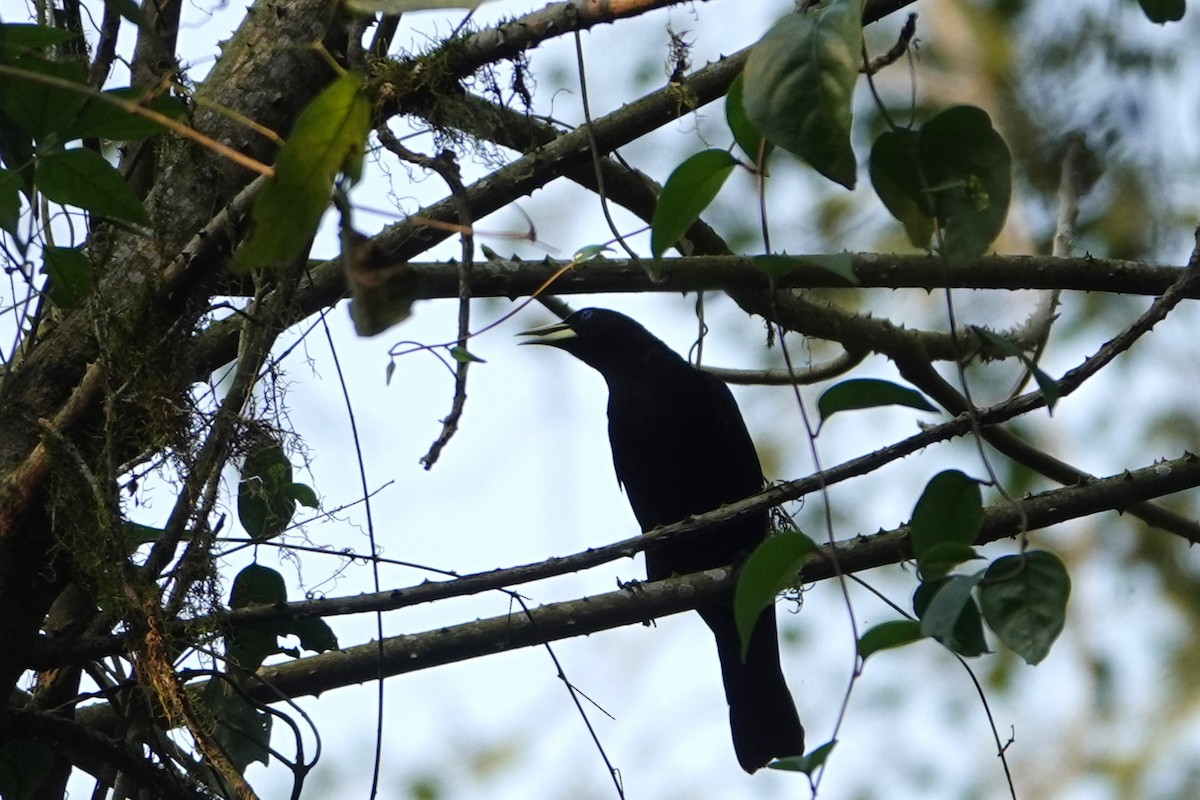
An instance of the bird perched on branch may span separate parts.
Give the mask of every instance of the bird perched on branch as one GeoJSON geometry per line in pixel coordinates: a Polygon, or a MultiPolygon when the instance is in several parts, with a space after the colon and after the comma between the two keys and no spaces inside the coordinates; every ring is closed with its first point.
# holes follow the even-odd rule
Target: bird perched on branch
{"type": "MultiPolygon", "coordinates": [[[[731,392],[719,378],[696,369],[631,318],[607,309],[589,308],[572,313],[565,321],[524,332],[532,338],[522,344],[550,345],[569,352],[601,373],[609,387],[609,434],[615,470],[643,532],[743,499],[762,489],[763,476],[755,448],[731,392]]],[[[734,748],[742,768],[752,773],[773,759],[803,754],[804,731],[781,671],[774,608],[768,606],[756,624],[744,662],[730,599],[696,609],[715,636],[729,712],[734,748]]],[[[768,533],[766,511],[741,517],[680,541],[646,550],[647,573],[650,580],[738,564],[768,533]]]]}

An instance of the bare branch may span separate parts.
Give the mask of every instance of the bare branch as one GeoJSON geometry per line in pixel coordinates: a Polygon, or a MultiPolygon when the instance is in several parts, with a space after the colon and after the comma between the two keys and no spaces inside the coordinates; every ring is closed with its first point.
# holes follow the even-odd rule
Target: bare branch
{"type": "MultiPolygon", "coordinates": [[[[259,671],[263,683],[249,691],[260,702],[271,703],[377,679],[380,673],[391,676],[637,623],[685,611],[730,593],[734,583],[727,567],[633,586],[611,593],[541,606],[526,614],[510,614],[317,655],[259,671]]],[[[1027,521],[1029,529],[1041,529],[1073,519],[1110,510],[1124,510],[1134,503],[1200,486],[1200,455],[1186,454],[1180,458],[1022,499],[1016,504],[1005,503],[986,509],[977,545],[1017,535],[1027,521]]],[[[809,583],[834,577],[834,559],[844,574],[902,562],[910,557],[907,525],[879,534],[858,537],[822,547],[815,558],[802,569],[799,582],[809,583]]],[[[325,617],[354,598],[289,603],[290,617],[314,615],[319,609],[325,617]]],[[[79,719],[103,731],[116,719],[106,705],[80,709],[79,719]]],[[[399,591],[368,597],[354,613],[391,609],[399,591]]],[[[704,516],[709,519],[728,518],[750,507],[746,501],[704,516]]],[[[258,609],[235,613],[258,620],[275,618],[281,609],[258,609]]],[[[658,529],[652,537],[662,539],[670,530],[682,533],[683,523],[658,529]]],[[[51,655],[48,647],[40,655],[51,655]]]]}
{"type": "MultiPolygon", "coordinates": [[[[515,614],[414,635],[395,637],[384,642],[384,673],[393,675],[511,649],[595,632],[688,610],[731,591],[734,583],[727,568],[636,586],[599,596],[531,609],[532,621],[515,614]]],[[[1021,501],[1021,511],[1034,529],[1105,510],[1125,508],[1136,502],[1200,485],[1200,457],[1188,454],[1178,459],[1073,487],[1056,490],[1021,501]]],[[[263,679],[288,696],[315,693],[376,677],[378,650],[374,643],[340,652],[333,652],[263,670],[263,679]]],[[[836,561],[844,572],[855,572],[900,561],[909,557],[906,526],[892,531],[838,544],[836,561]]],[[[1007,503],[988,510],[977,543],[982,544],[1018,534],[1023,515],[1007,503]]],[[[803,569],[801,580],[806,583],[833,577],[832,553],[824,546],[821,557],[803,569]]],[[[256,698],[268,703],[274,699],[264,691],[254,691],[256,698]]]]}
{"type": "MultiPolygon", "coordinates": [[[[250,624],[317,616],[324,617],[384,611],[520,585],[597,566],[667,542],[694,535],[721,523],[813,493],[826,486],[879,468],[885,455],[895,455],[896,445],[805,478],[774,486],[748,499],[643,534],[567,556],[519,566],[371,594],[295,602],[239,610],[186,623],[210,629],[214,624],[250,624]]],[[[1049,491],[1021,500],[1017,505],[1006,503],[988,509],[978,543],[982,544],[1020,533],[1023,518],[1033,530],[1107,510],[1124,511],[1148,499],[1200,486],[1200,456],[1188,453],[1178,458],[1101,479],[1089,478],[1075,486],[1049,491]]],[[[898,562],[908,557],[906,525],[893,531],[839,542],[835,553],[844,572],[852,572],[898,562]]],[[[73,642],[59,642],[45,637],[39,641],[30,668],[43,669],[119,653],[127,647],[126,637],[101,637],[73,642]]],[[[804,569],[804,581],[822,580],[834,576],[831,560],[804,569]]],[[[960,435],[970,430],[966,416],[936,428],[957,427],[960,435]]],[[[652,614],[657,616],[695,607],[668,605],[675,610],[652,614]]]]}

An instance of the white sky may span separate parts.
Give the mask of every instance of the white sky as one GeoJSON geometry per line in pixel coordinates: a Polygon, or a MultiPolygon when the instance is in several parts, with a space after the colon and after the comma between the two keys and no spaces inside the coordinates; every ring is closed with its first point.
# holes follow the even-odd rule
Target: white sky
{"type": "MultiPolygon", "coordinates": [[[[638,530],[611,471],[601,377],[562,352],[516,346],[512,334],[550,318],[536,305],[473,343],[470,350],[488,361],[471,370],[468,407],[459,432],[430,473],[418,465],[449,408],[453,380],[437,361],[422,353],[401,358],[390,386],[384,383],[388,347],[397,340],[444,341],[454,338],[454,303],[419,303],[410,322],[368,341],[352,336],[344,303],[328,316],[356,414],[371,490],[376,534],[384,556],[464,572],[532,562],[625,538],[638,530]]],[[[1117,796],[1099,782],[1061,780],[1090,758],[1108,752],[1105,737],[1137,737],[1157,703],[1162,664],[1153,657],[1156,644],[1177,636],[1182,619],[1163,609],[1149,576],[1128,575],[1085,548],[1092,537],[1128,537],[1129,527],[1109,515],[1033,539],[1075,555],[1075,589],[1067,632],[1037,669],[1014,666],[1017,691],[989,697],[1001,734],[1017,733],[1009,752],[1021,797],[1100,800],[1117,796]],[[1097,719],[1087,657],[1098,650],[1111,655],[1122,725],[1097,719]]],[[[529,649],[388,679],[382,798],[406,798],[406,783],[424,776],[439,783],[442,798],[613,798],[610,779],[543,649],[529,649]]],[[[804,778],[765,770],[749,778],[735,764],[712,641],[698,617],[688,614],[553,645],[571,681],[616,719],[588,711],[632,798],[806,798],[804,778]]],[[[1004,780],[981,708],[966,674],[934,644],[874,656],[858,685],[821,793],[826,797],[958,798],[977,785],[987,797],[1002,796],[1004,780]]],[[[631,99],[630,77],[643,70],[662,81],[667,22],[696,43],[693,66],[748,44],[792,4],[721,1],[654,14],[584,35],[594,118],[631,99]]],[[[785,670],[813,747],[828,740],[852,665],[853,641],[840,591],[829,582],[809,590],[800,614],[781,613],[785,670]]],[[[346,413],[324,336],[318,330],[286,364],[290,420],[311,455],[310,481],[328,510],[361,496],[346,413]]],[[[1039,443],[1100,474],[1145,464],[1127,455],[1141,446],[1136,428],[1118,421],[1163,401],[1160,383],[1129,376],[1095,382],[1061,404],[1052,429],[1038,421],[1039,443]],[[1097,436],[1097,408],[1112,410],[1097,436]]],[[[325,753],[305,796],[364,797],[371,767],[376,686],[364,686],[300,701],[321,730],[325,753]]],[[[982,476],[974,448],[961,444],[927,451],[831,493],[843,536],[889,528],[907,519],[920,485],[950,465],[982,476]]],[[[811,471],[807,445],[788,390],[734,388],[761,451],[777,454],[775,478],[799,477],[811,471]]],[[[522,203],[546,243],[566,254],[608,238],[594,196],[558,183],[522,203]]],[[[926,415],[885,409],[831,421],[817,445],[826,467],[913,432],[926,415]]],[[[703,110],[699,127],[687,119],[622,152],[660,181],[687,152],[728,142],[717,105],[703,110]]],[[[752,367],[767,363],[760,327],[722,298],[710,299],[707,361],[722,366],[752,367]]],[[[677,350],[685,352],[695,336],[688,297],[568,297],[574,306],[603,305],[634,315],[677,350]]],[[[779,164],[772,217],[778,249],[813,251],[803,169],[779,164]]],[[[411,633],[509,612],[508,598],[497,593],[387,614],[384,634],[411,633]]],[[[262,547],[259,562],[282,571],[298,598],[301,585],[326,595],[370,591],[370,570],[355,565],[336,578],[337,560],[303,557],[301,572],[262,547]]],[[[1200,362],[1186,346],[1200,319],[1187,307],[1138,346],[1138,360],[1171,364],[1175,377],[1196,386],[1200,362]]],[[[189,4],[183,57],[203,71],[245,6],[189,4]]],[[[644,576],[640,558],[520,589],[535,604],[613,590],[616,582],[644,576]]],[[[532,55],[539,103],[575,71],[569,40],[550,43],[532,55]]],[[[361,506],[306,531],[312,542],[367,551],[361,506]]],[[[878,313],[937,319],[937,300],[915,293],[872,293],[878,313]]],[[[1200,729],[1193,720],[1180,728],[1162,760],[1195,765],[1200,729]]],[[[391,189],[402,198],[439,199],[444,190],[436,177],[409,186],[404,171],[393,170],[391,189]]],[[[873,584],[906,607],[913,576],[894,568],[870,575],[873,584]]],[[[448,30],[428,15],[407,15],[397,41],[405,45],[448,30]]],[[[363,207],[388,208],[387,184],[370,163],[367,183],[352,195],[363,207]]],[[[331,620],[343,645],[361,644],[374,636],[373,618],[331,620]]],[[[895,614],[860,590],[852,597],[860,631],[895,614]]],[[[255,766],[248,775],[264,797],[285,796],[289,775],[255,766]]],[[[877,234],[878,208],[861,214],[843,247],[865,249],[877,234]]],[[[1048,352],[1046,368],[1053,375],[1075,364],[1098,340],[1048,352]]],[[[745,181],[719,200],[713,220],[745,209],[745,181]]],[[[510,310],[508,300],[475,302],[475,329],[510,310]]],[[[536,6],[498,1],[479,8],[480,24],[536,6]]],[[[427,577],[416,571],[384,567],[383,588],[408,586],[427,577]]],[[[522,219],[507,209],[478,224],[481,230],[521,230],[522,219]]],[[[578,92],[553,95],[554,116],[578,121],[578,92]]],[[[1027,306],[1006,296],[990,301],[988,313],[1023,319],[1027,306]]],[[[896,378],[888,363],[874,358],[852,375],[896,378]]],[[[540,259],[536,247],[484,238],[495,249],[540,259]]],[[[166,514],[172,496],[158,488],[144,514],[166,514]]],[[[4,21],[20,17],[15,0],[0,0],[4,21]]],[[[815,498],[799,513],[803,524],[820,518],[815,498]]],[[[389,221],[360,214],[356,222],[370,232],[389,221]]],[[[314,253],[333,256],[337,241],[326,236],[314,253]]],[[[244,552],[229,560],[229,578],[248,561],[244,552]]],[[[981,675],[996,667],[996,656],[974,661],[981,675]]],[[[1108,336],[1136,314],[1108,320],[1108,336]]],[[[459,243],[450,242],[437,255],[456,258],[459,243]]],[[[864,169],[855,197],[870,193],[864,169]]],[[[273,745],[287,747],[281,727],[273,745]]],[[[618,215],[626,231],[639,226],[618,215]]],[[[1177,773],[1162,770],[1166,787],[1177,773]]]]}

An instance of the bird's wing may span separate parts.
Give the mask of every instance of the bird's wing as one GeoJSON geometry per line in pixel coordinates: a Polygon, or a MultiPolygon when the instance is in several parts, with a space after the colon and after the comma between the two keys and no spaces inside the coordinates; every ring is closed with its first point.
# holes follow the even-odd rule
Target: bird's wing
{"type": "Polygon", "coordinates": [[[642,526],[646,529],[704,512],[750,495],[761,487],[762,476],[755,448],[733,397],[720,378],[689,368],[657,375],[655,379],[612,390],[609,406],[609,430],[615,471],[642,526]]]}
{"type": "Polygon", "coordinates": [[[726,463],[725,471],[732,479],[730,490],[739,500],[761,488],[763,481],[761,466],[756,449],[741,412],[728,386],[719,378],[712,374],[697,371],[698,376],[709,388],[700,395],[711,406],[706,415],[713,421],[712,444],[714,452],[726,463]]]}

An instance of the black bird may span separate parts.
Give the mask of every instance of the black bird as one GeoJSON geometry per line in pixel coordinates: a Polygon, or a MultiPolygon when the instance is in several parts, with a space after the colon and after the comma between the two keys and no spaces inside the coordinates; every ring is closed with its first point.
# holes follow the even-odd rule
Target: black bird
{"type": "MultiPolygon", "coordinates": [[[[565,350],[602,373],[609,387],[609,434],[615,470],[643,532],[746,498],[763,488],[763,476],[755,448],[731,392],[719,378],[696,369],[632,319],[609,309],[587,308],[569,315],[565,321],[524,332],[535,337],[522,344],[545,344],[565,350]]],[[[757,622],[744,663],[730,601],[697,608],[715,636],[729,710],[732,737],[739,764],[750,774],[774,759],[803,754],[804,732],[781,670],[774,608],[768,607],[757,622]]],[[[765,538],[769,522],[765,511],[740,518],[683,541],[646,551],[647,573],[650,580],[736,564],[765,538]]]]}

